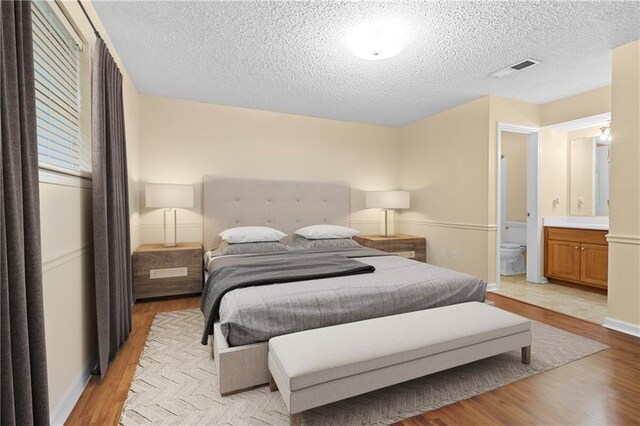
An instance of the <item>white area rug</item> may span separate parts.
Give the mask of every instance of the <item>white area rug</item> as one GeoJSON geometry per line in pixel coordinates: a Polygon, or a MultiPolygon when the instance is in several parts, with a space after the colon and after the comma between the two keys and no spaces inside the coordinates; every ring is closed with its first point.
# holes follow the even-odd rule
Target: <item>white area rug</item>
{"type": "MultiPolygon", "coordinates": [[[[288,413],[279,392],[270,392],[266,386],[222,398],[217,389],[216,370],[210,347],[201,345],[200,340],[203,324],[203,316],[197,309],[157,314],[151,327],[144,350],[135,373],[120,421],[122,425],[156,424],[207,425],[288,425],[288,413]]],[[[308,411],[303,414],[303,423],[317,425],[334,424],[369,424],[384,425],[477,395],[604,350],[607,346],[591,340],[533,321],[532,365],[522,365],[519,350],[497,356],[308,411]]]]}

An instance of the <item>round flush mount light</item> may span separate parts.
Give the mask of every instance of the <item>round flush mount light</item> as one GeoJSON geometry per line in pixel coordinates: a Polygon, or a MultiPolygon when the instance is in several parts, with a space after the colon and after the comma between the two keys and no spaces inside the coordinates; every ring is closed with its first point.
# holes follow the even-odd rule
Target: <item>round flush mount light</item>
{"type": "Polygon", "coordinates": [[[389,58],[398,54],[403,50],[405,45],[401,29],[396,26],[389,24],[362,24],[352,30],[347,39],[347,43],[353,54],[360,58],[368,60],[380,60],[389,58]]]}

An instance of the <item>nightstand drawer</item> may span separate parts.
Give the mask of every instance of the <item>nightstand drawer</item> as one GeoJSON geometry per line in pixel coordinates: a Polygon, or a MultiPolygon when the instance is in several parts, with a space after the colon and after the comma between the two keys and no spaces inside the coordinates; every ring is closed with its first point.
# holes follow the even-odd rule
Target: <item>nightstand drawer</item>
{"type": "Polygon", "coordinates": [[[203,283],[202,250],[200,243],[182,243],[175,247],[165,247],[159,244],[148,244],[140,246],[133,254],[133,294],[135,299],[197,293],[201,292],[203,283]]]}
{"type": "Polygon", "coordinates": [[[383,251],[394,252],[399,252],[414,251],[418,249],[424,248],[424,245],[419,243],[402,241],[383,241],[375,244],[375,248],[383,251]]]}
{"type": "Polygon", "coordinates": [[[189,269],[201,269],[201,250],[181,250],[177,251],[165,251],[133,252],[133,275],[146,274],[151,270],[186,267],[189,269]]]}
{"type": "Polygon", "coordinates": [[[134,277],[135,284],[134,287],[134,299],[139,299],[155,297],[169,296],[185,294],[198,293],[202,291],[202,276],[195,277],[190,277],[153,279],[138,277],[134,277]]]}
{"type": "Polygon", "coordinates": [[[399,256],[416,260],[426,262],[426,238],[401,234],[389,237],[384,237],[372,235],[358,235],[353,237],[354,240],[363,246],[391,253],[399,256]]]}

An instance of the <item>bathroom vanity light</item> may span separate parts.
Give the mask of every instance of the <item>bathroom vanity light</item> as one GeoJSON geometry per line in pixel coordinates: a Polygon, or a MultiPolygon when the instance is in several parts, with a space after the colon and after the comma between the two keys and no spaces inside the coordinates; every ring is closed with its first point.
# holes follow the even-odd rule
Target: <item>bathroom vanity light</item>
{"type": "Polygon", "coordinates": [[[601,142],[610,141],[611,141],[611,121],[608,121],[607,125],[600,128],[601,134],[599,138],[601,142]]]}
{"type": "Polygon", "coordinates": [[[401,28],[391,24],[369,23],[371,24],[362,24],[355,28],[349,35],[346,40],[349,47],[354,55],[360,58],[368,60],[380,60],[392,57],[400,53],[404,48],[404,43],[401,28]]]}

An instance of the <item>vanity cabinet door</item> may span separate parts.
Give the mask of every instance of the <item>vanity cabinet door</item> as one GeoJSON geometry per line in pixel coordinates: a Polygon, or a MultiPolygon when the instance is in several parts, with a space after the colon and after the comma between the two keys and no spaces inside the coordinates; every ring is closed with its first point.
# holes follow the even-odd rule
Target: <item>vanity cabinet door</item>
{"type": "Polygon", "coordinates": [[[582,244],[581,245],[581,270],[580,279],[582,282],[605,288],[607,287],[608,277],[608,247],[606,246],[589,244],[582,244]]]}
{"type": "Polygon", "coordinates": [[[548,240],[547,248],[548,254],[547,275],[557,278],[575,281],[580,280],[581,270],[580,264],[581,260],[581,252],[579,243],[552,240],[548,240]]]}

